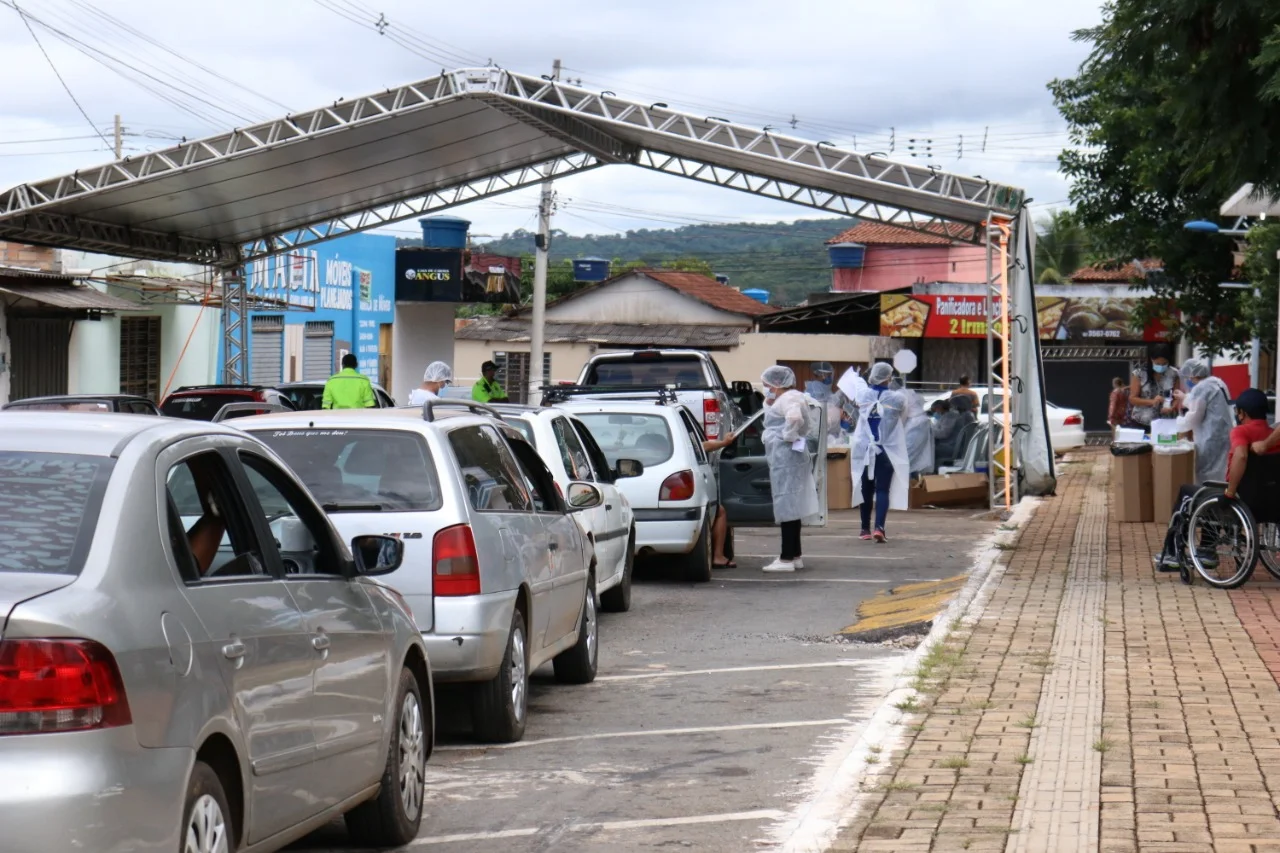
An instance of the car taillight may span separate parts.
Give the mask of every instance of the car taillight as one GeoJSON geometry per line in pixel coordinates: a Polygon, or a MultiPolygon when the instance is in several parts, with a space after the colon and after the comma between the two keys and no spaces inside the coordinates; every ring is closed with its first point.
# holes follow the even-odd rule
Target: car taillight
{"type": "Polygon", "coordinates": [[[720,434],[720,400],[713,395],[706,395],[703,400],[704,430],[706,437],[711,439],[718,438],[720,434]]]}
{"type": "Polygon", "coordinates": [[[1075,414],[1066,417],[1063,422],[1064,426],[1083,425],[1083,417],[1079,414],[1075,414]]]}
{"type": "Polygon", "coordinates": [[[660,488],[659,501],[682,501],[692,499],[694,495],[694,477],[691,471],[686,470],[671,475],[664,480],[660,488]]]}
{"type": "Polygon", "coordinates": [[[433,593],[437,596],[457,596],[480,594],[480,583],[478,559],[472,531],[469,525],[458,525],[438,531],[433,538],[433,593]]]}
{"type": "Polygon", "coordinates": [[[111,653],[99,643],[85,640],[53,639],[0,640],[0,735],[64,732],[130,725],[131,716],[119,670],[111,653]]]}

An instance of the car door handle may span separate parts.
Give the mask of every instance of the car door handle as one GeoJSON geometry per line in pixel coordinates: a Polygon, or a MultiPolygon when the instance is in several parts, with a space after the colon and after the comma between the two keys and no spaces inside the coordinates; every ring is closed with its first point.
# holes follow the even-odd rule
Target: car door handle
{"type": "Polygon", "coordinates": [[[749,463],[740,462],[735,464],[733,468],[737,471],[742,472],[750,471],[753,466],[749,463]]]}
{"type": "Polygon", "coordinates": [[[330,646],[330,640],[325,634],[318,634],[311,639],[311,643],[314,649],[318,651],[322,651],[327,650],[330,646]]]}
{"type": "Polygon", "coordinates": [[[225,657],[231,660],[237,660],[244,657],[246,653],[246,647],[244,643],[239,641],[234,641],[223,645],[222,650],[225,657]]]}

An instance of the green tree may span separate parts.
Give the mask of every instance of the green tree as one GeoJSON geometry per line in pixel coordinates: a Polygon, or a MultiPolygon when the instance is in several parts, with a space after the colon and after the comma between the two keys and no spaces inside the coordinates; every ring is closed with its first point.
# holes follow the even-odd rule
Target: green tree
{"type": "Polygon", "coordinates": [[[1246,181],[1273,191],[1280,187],[1280,4],[1271,0],[1107,0],[1101,25],[1074,34],[1094,48],[1075,77],[1049,84],[1059,110],[1068,122],[1073,147],[1061,154],[1061,166],[1070,179],[1075,218],[1089,232],[1100,255],[1121,260],[1152,257],[1163,260],[1164,275],[1147,276],[1162,306],[1169,303],[1184,316],[1178,331],[1214,351],[1239,351],[1261,319],[1242,306],[1225,301],[1218,285],[1232,274],[1231,244],[1221,239],[1186,231],[1182,225],[1190,219],[1216,219],[1220,204],[1246,181]]]}
{"type": "Polygon", "coordinates": [[[1088,234],[1069,210],[1059,210],[1051,213],[1038,223],[1037,230],[1035,269],[1040,283],[1066,283],[1072,274],[1092,261],[1088,234]]]}

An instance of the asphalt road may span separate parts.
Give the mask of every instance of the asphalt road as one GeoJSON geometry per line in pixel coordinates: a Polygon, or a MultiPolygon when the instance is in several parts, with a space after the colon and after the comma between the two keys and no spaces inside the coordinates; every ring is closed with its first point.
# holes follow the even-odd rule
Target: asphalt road
{"type": "MultiPolygon", "coordinates": [[[[871,716],[887,689],[886,664],[904,651],[836,642],[832,635],[854,621],[854,610],[863,599],[902,583],[946,578],[968,571],[970,548],[996,524],[975,520],[973,510],[893,513],[888,524],[890,542],[881,546],[857,540],[857,522],[851,514],[838,515],[829,527],[804,533],[805,569],[792,576],[763,574],[759,568],[776,555],[777,533],[768,529],[736,531],[737,569],[718,572],[710,584],[694,585],[665,578],[665,565],[655,561],[639,569],[630,613],[601,615],[601,659],[596,683],[578,687],[556,685],[548,666],[534,674],[526,738],[519,744],[496,747],[471,743],[459,695],[439,693],[440,741],[428,769],[428,809],[419,838],[409,849],[513,853],[690,849],[731,853],[768,846],[771,830],[810,796],[816,768],[840,740],[871,716]]],[[[345,832],[340,821],[302,841],[293,849],[344,849],[345,832]]]]}

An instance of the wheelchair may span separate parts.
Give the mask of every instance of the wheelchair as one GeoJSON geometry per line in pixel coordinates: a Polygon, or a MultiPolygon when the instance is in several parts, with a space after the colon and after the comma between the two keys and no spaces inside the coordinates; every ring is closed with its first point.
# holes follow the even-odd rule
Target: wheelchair
{"type": "Polygon", "coordinates": [[[1259,560],[1273,577],[1280,579],[1280,453],[1260,456],[1250,454],[1236,499],[1225,497],[1226,482],[1207,482],[1191,497],[1184,499],[1171,524],[1181,522],[1181,535],[1174,534],[1183,583],[1191,583],[1190,567],[1209,585],[1221,589],[1235,589],[1250,577],[1259,560]]]}

